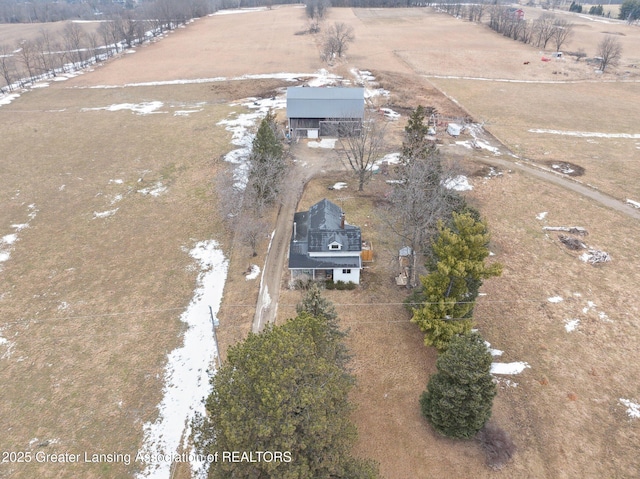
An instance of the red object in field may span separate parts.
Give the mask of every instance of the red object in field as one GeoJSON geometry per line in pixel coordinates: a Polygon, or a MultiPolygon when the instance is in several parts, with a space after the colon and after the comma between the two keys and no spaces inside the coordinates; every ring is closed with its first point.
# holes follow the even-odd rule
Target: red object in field
{"type": "Polygon", "coordinates": [[[541,59],[541,61],[546,62],[550,62],[551,60],[550,58],[546,57],[543,56],[541,59]]]}

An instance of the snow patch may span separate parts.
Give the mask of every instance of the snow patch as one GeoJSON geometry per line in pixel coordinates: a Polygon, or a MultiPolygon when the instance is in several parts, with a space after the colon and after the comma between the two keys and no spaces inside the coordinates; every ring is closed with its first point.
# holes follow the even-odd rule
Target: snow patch
{"type": "Polygon", "coordinates": [[[558,303],[563,301],[563,298],[559,296],[553,296],[555,297],[551,297],[547,298],[547,301],[553,303],[558,303]]]}
{"type": "Polygon", "coordinates": [[[247,280],[252,280],[257,278],[260,273],[261,269],[258,265],[253,265],[252,263],[250,273],[245,276],[246,281],[247,280]]]}
{"type": "Polygon", "coordinates": [[[119,208],[115,208],[115,209],[102,212],[94,212],[93,215],[94,219],[97,218],[106,218],[115,215],[119,208]]]}
{"type": "Polygon", "coordinates": [[[573,319],[571,320],[566,320],[565,323],[565,329],[567,332],[571,332],[577,329],[578,325],[579,325],[580,321],[579,319],[573,319]]]}
{"type": "Polygon", "coordinates": [[[628,204],[635,208],[640,208],[640,202],[637,202],[630,199],[628,199],[626,200],[627,204],[628,204]]]}
{"type": "Polygon", "coordinates": [[[579,137],[590,138],[588,137],[607,138],[617,138],[640,139],[640,134],[614,133],[589,132],[575,131],[553,130],[545,129],[529,129],[528,132],[533,133],[551,134],[558,135],[579,137]]]}
{"type": "Polygon", "coordinates": [[[544,220],[546,217],[548,213],[549,212],[540,212],[536,217],[537,220],[544,220]]]}
{"type": "Polygon", "coordinates": [[[391,120],[398,120],[401,116],[400,114],[389,108],[380,108],[380,110],[384,115],[387,118],[391,120]]]}
{"type": "Polygon", "coordinates": [[[152,196],[157,197],[166,192],[168,188],[165,186],[160,182],[156,182],[155,185],[145,188],[138,190],[138,192],[144,195],[148,195],[152,196]]]}
{"type": "Polygon", "coordinates": [[[111,105],[106,107],[90,108],[84,108],[80,111],[86,112],[87,111],[102,111],[102,110],[114,112],[116,111],[129,110],[138,115],[145,115],[159,112],[155,111],[163,106],[163,103],[159,101],[152,101],[150,102],[144,102],[136,104],[128,103],[111,105]]]}
{"type": "Polygon", "coordinates": [[[493,374],[507,375],[512,374],[519,374],[527,368],[531,368],[529,364],[525,362],[513,362],[511,363],[492,363],[490,373],[493,374]]]}
{"type": "Polygon", "coordinates": [[[339,190],[343,189],[347,187],[347,183],[343,182],[338,182],[334,184],[331,189],[335,190],[339,190]]]}
{"type": "Polygon", "coordinates": [[[219,10],[209,15],[210,16],[231,15],[236,14],[240,14],[249,13],[268,10],[266,7],[254,7],[252,8],[230,9],[219,10]]]}
{"type": "Polygon", "coordinates": [[[639,419],[640,417],[640,404],[631,401],[631,400],[620,398],[619,400],[623,405],[627,407],[627,415],[631,418],[635,419],[639,419]]]}
{"type": "Polygon", "coordinates": [[[310,148],[320,148],[331,149],[335,148],[336,143],[338,139],[325,138],[318,141],[311,141],[306,144],[310,148]]]}
{"type": "Polygon", "coordinates": [[[487,347],[489,351],[492,356],[500,356],[505,352],[500,350],[491,348],[491,344],[487,341],[485,340],[484,342],[487,347]]]}
{"type": "MultiPolygon", "coordinates": [[[[190,256],[200,263],[200,272],[192,301],[180,318],[188,327],[184,335],[183,346],[168,354],[168,363],[165,369],[163,399],[158,406],[159,416],[155,422],[143,424],[144,438],[140,453],[153,455],[166,454],[175,454],[181,446],[180,441],[183,436],[188,438],[191,432],[190,424],[196,413],[206,414],[203,400],[211,393],[210,376],[215,367],[214,360],[218,353],[213,346],[215,344],[209,308],[217,315],[222,298],[223,290],[227,275],[228,263],[215,240],[198,242],[190,252],[190,256]]],[[[136,478],[169,477],[171,473],[171,461],[160,461],[146,464],[143,472],[137,474],[136,478]]],[[[202,464],[192,464],[192,468],[207,467],[202,464]]],[[[197,473],[197,478],[203,474],[197,473]]]]}
{"type": "Polygon", "coordinates": [[[386,165],[399,164],[401,161],[401,153],[399,152],[393,152],[395,153],[390,153],[386,155],[381,159],[377,161],[376,160],[376,164],[388,164],[386,165]]]}
{"type": "Polygon", "coordinates": [[[474,189],[470,184],[467,177],[463,175],[458,175],[458,176],[444,180],[443,185],[448,189],[458,191],[466,191],[474,189]]]}

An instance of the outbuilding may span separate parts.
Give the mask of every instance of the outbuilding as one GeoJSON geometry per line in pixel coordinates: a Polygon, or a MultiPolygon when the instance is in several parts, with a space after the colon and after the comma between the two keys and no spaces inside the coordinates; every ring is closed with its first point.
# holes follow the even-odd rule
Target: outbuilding
{"type": "Polygon", "coordinates": [[[359,135],[364,117],[364,88],[358,87],[288,87],[287,92],[287,115],[289,130],[292,137],[313,138],[344,135],[359,135]]]}

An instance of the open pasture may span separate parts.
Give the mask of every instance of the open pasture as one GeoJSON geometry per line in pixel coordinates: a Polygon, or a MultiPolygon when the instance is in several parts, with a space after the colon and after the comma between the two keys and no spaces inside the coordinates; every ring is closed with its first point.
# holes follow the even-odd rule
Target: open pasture
{"type": "MultiPolygon", "coordinates": [[[[238,102],[250,96],[269,96],[290,82],[278,79],[228,80],[233,77],[290,72],[312,74],[323,68],[314,37],[294,34],[305,28],[304,9],[288,7],[265,11],[203,18],[161,40],[70,80],[29,92],[1,107],[0,234],[9,257],[0,264],[0,450],[93,453],[127,452],[133,454],[143,445],[143,424],[156,420],[163,390],[167,354],[181,345],[186,325],[179,319],[190,303],[201,267],[190,254],[197,243],[215,239],[231,262],[220,317],[220,345],[223,352],[249,330],[259,282],[243,277],[249,263],[263,260],[267,239],[257,259],[223,225],[213,179],[229,172],[220,157],[232,149],[231,132],[218,122],[249,111],[238,102]]],[[[479,329],[492,346],[505,352],[499,361],[525,361],[530,365],[519,376],[501,377],[493,416],[512,435],[520,450],[501,475],[514,478],[635,477],[639,468],[640,421],[630,416],[625,402],[639,403],[638,313],[638,223],[561,188],[506,170],[497,178],[479,174],[486,152],[471,150],[463,155],[443,145],[443,153],[460,161],[475,188],[466,195],[489,221],[495,258],[506,266],[503,276],[486,282],[475,313],[479,329]],[[611,253],[612,262],[594,268],[566,250],[544,225],[578,225],[589,229],[588,244],[611,253]]],[[[616,197],[640,195],[633,180],[639,140],[616,138],[579,138],[528,132],[537,129],[635,134],[632,118],[639,102],[634,83],[609,83],[615,76],[596,77],[581,63],[567,77],[589,83],[507,83],[434,77],[473,76],[553,81],[555,64],[525,69],[521,60],[539,53],[480,27],[425,9],[332,9],[328,20],[353,24],[357,36],[346,60],[330,69],[346,77],[353,68],[372,71],[391,93],[386,103],[411,108],[411,91],[421,103],[456,113],[465,108],[516,153],[538,162],[559,158],[586,168],[579,180],[592,183],[616,197]],[[439,94],[434,85],[460,102],[457,106],[439,94]]],[[[302,208],[324,197],[346,197],[345,210],[376,244],[376,261],[365,275],[365,288],[352,292],[330,292],[342,319],[351,332],[358,410],[353,414],[361,433],[357,453],[379,460],[384,478],[493,477],[474,442],[454,442],[438,437],[419,415],[417,400],[435,366],[435,353],[423,347],[420,334],[400,304],[405,292],[393,284],[395,247],[379,221],[380,199],[389,188],[379,175],[363,194],[356,193],[354,181],[337,167],[310,183],[301,202],[302,208]],[[348,183],[347,190],[329,192],[326,187],[340,180],[348,183]]],[[[0,477],[130,477],[144,465],[117,463],[0,465],[0,477]]],[[[284,291],[278,321],[292,315],[299,292],[284,291]]],[[[188,477],[188,468],[179,468],[176,477],[188,477]]]]}

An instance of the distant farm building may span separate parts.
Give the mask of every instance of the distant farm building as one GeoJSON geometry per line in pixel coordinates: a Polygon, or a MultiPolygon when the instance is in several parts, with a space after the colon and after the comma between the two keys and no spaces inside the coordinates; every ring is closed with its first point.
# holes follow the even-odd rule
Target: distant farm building
{"type": "Polygon", "coordinates": [[[319,279],[331,279],[335,281],[352,282],[359,285],[362,266],[362,244],[360,228],[346,223],[344,214],[341,208],[326,198],[314,205],[307,211],[295,213],[289,256],[289,268],[293,279],[305,276],[314,280],[319,279]]]}
{"type": "Polygon", "coordinates": [[[508,15],[512,18],[516,20],[524,20],[525,14],[525,13],[522,9],[518,8],[509,8],[508,11],[508,15]]]}
{"type": "Polygon", "coordinates": [[[311,87],[288,87],[287,92],[287,116],[290,135],[294,137],[316,138],[320,137],[359,134],[364,116],[364,88],[328,87],[319,88],[311,87]]]}

